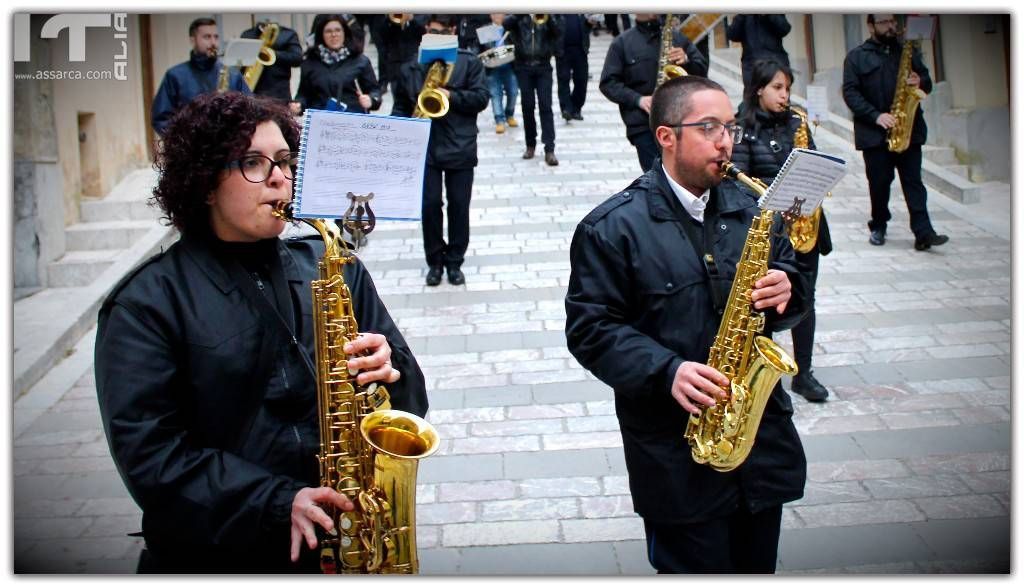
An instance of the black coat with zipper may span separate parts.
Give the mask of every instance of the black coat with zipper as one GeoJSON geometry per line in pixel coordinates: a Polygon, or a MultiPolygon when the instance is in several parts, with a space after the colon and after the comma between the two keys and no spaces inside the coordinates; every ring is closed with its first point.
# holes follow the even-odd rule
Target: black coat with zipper
{"type": "MultiPolygon", "coordinates": [[[[881,147],[886,144],[888,131],[876,123],[879,114],[890,112],[896,89],[902,45],[890,45],[869,39],[862,44],[850,51],[844,60],[842,93],[845,103],[853,113],[855,148],[861,150],[881,147]]],[[[924,63],[920,50],[915,48],[911,60],[911,69],[920,76],[920,89],[926,93],[931,93],[933,85],[929,72],[924,63]]],[[[927,128],[920,103],[917,108],[910,140],[910,145],[923,145],[927,139],[927,128]]]]}
{"type": "MultiPolygon", "coordinates": [[[[681,222],[692,222],[667,182],[659,159],[650,171],[592,211],[577,227],[570,246],[571,274],[565,302],[567,347],[581,365],[614,389],[616,412],[621,430],[634,509],[642,517],[661,524],[681,524],[723,517],[735,511],[742,500],[752,512],[801,498],[806,477],[806,462],[801,442],[792,421],[792,404],[778,384],[768,400],[752,451],[743,465],[725,474],[694,462],[684,434],[689,416],[670,394],[674,375],[683,361],[705,363],[720,322],[709,290],[707,274],[681,222]]],[[[717,212],[705,212],[705,222],[713,226],[712,249],[722,278],[723,301],[727,296],[752,218],[758,211],[750,194],[728,179],[710,192],[717,212]]],[[[805,316],[806,281],[797,270],[788,240],[773,231],[769,267],[786,271],[794,292],[784,315],[766,310],[766,332],[789,329],[805,316]]]]}
{"type": "MultiPolygon", "coordinates": [[[[482,63],[476,55],[467,50],[459,49],[451,77],[443,87],[449,91],[449,111],[445,116],[432,119],[427,157],[427,165],[444,169],[461,169],[474,168],[477,164],[477,115],[490,104],[490,96],[482,63]]],[[[417,98],[422,89],[426,74],[430,66],[416,61],[411,61],[402,65],[394,90],[393,116],[410,116],[416,107],[417,98]]]]}
{"type": "MultiPolygon", "coordinates": [[[[614,39],[609,47],[601,75],[599,88],[603,95],[618,105],[621,117],[626,126],[626,136],[630,137],[650,130],[648,114],[638,106],[642,97],[652,95],[656,87],[661,46],[660,28],[647,29],[637,26],[629,29],[614,39]]],[[[695,45],[678,31],[673,33],[673,46],[683,48],[689,61],[681,67],[690,75],[707,76],[708,63],[695,45]]]]}
{"type": "Polygon", "coordinates": [[[503,27],[509,34],[506,44],[515,45],[515,56],[514,67],[550,64],[551,57],[561,57],[562,48],[561,38],[563,33],[561,20],[557,15],[549,14],[546,22],[538,26],[531,14],[516,14],[506,16],[503,22],[503,27]]]}
{"type": "MultiPolygon", "coordinates": [[[[300,67],[302,62],[303,50],[296,32],[288,27],[280,26],[278,36],[272,47],[275,53],[276,60],[273,65],[263,67],[259,80],[254,90],[255,94],[268,96],[289,102],[292,98],[290,81],[293,67],[300,67]]],[[[259,39],[262,33],[258,25],[240,33],[240,38],[249,39],[259,39]]]]}
{"type": "MultiPolygon", "coordinates": [[[[759,179],[770,185],[786,160],[794,147],[794,135],[802,123],[799,116],[790,111],[774,114],[758,109],[754,115],[754,119],[751,123],[741,110],[737,115],[737,120],[744,128],[742,141],[733,145],[732,162],[749,176],[759,179]]],[[[826,218],[823,210],[821,217],[816,247],[821,255],[828,255],[833,248],[826,218]]],[[[814,150],[816,146],[808,128],[808,148],[814,150]]],[[[798,260],[804,254],[797,253],[798,260]]]]}
{"type": "Polygon", "coordinates": [[[301,104],[302,108],[325,109],[329,99],[333,98],[347,105],[347,112],[366,113],[359,103],[356,85],[357,80],[362,93],[370,95],[371,101],[370,112],[380,108],[382,101],[378,83],[369,59],[362,53],[351,55],[337,63],[325,64],[316,51],[307,51],[306,57],[301,66],[300,84],[296,93],[295,100],[301,104]]]}
{"type": "MultiPolygon", "coordinates": [[[[95,353],[96,380],[102,421],[114,461],[132,497],[143,510],[142,527],[148,551],[161,571],[216,572],[296,571],[288,559],[291,502],[300,488],[320,486],[316,456],[319,446],[315,380],[305,361],[315,356],[310,279],[317,279],[317,264],[325,251],[320,237],[275,241],[277,271],[269,271],[269,283],[256,282],[274,295],[282,319],[277,319],[243,292],[228,261],[204,236],[189,234],[125,278],[104,301],[99,314],[95,353]],[[273,320],[291,323],[296,343],[273,320]]],[[[394,408],[425,415],[427,407],[424,378],[411,351],[381,301],[365,268],[357,261],[344,267],[344,278],[352,293],[355,315],[362,331],[385,334],[393,351],[392,363],[403,374],[398,382],[387,385],[394,408]]]]}

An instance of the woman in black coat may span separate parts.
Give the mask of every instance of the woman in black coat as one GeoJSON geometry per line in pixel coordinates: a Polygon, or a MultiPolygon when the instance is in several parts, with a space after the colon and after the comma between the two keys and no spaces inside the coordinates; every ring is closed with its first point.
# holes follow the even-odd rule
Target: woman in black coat
{"type": "MultiPolygon", "coordinates": [[[[770,184],[794,147],[794,135],[804,122],[790,107],[789,103],[793,74],[788,66],[773,60],[763,60],[755,63],[752,69],[752,83],[747,86],[737,117],[744,130],[742,140],[733,147],[732,161],[739,168],[751,176],[770,184]]],[[[822,211],[816,245],[806,253],[796,252],[796,257],[809,283],[808,313],[805,319],[792,329],[795,359],[800,371],[793,379],[792,390],[813,402],[823,402],[828,396],[828,390],[813,377],[811,365],[815,326],[814,289],[818,272],[819,256],[831,253],[832,245],[825,215],[822,211]]],[[[808,148],[815,149],[814,143],[808,127],[808,148]]]]}
{"type": "Polygon", "coordinates": [[[345,19],[340,14],[320,16],[314,35],[314,40],[307,52],[301,67],[300,84],[294,100],[300,103],[302,108],[329,109],[328,103],[332,97],[349,112],[365,113],[379,109],[381,105],[380,89],[370,61],[363,53],[363,45],[360,35],[356,35],[345,19]]]}
{"type": "MultiPolygon", "coordinates": [[[[325,244],[318,238],[279,239],[285,223],[272,214],[275,204],[290,201],[300,132],[297,122],[280,101],[230,92],[202,95],[178,111],[166,129],[156,164],[161,174],[153,198],[168,219],[182,232],[180,240],[127,276],[110,294],[99,312],[95,354],[95,373],[101,418],[114,461],[128,489],[142,511],[142,530],[146,545],[140,559],[139,572],[180,573],[250,573],[317,571],[316,531],[334,528],[325,505],[351,511],[352,503],[333,488],[321,487],[316,455],[320,447],[316,389],[313,305],[310,281],[316,279],[325,244]]],[[[359,385],[386,384],[393,408],[424,415],[427,401],[422,371],[374,288],[367,269],[357,260],[344,266],[343,275],[351,293],[353,314],[362,332],[344,347],[359,385]]]]}

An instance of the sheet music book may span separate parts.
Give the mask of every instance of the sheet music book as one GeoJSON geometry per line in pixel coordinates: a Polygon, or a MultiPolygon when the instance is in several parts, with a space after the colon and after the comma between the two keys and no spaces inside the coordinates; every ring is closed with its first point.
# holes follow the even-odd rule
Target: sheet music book
{"type": "Polygon", "coordinates": [[[495,24],[489,24],[477,28],[476,31],[478,39],[481,45],[495,42],[502,38],[503,27],[495,24]]]}
{"type": "Polygon", "coordinates": [[[846,162],[841,158],[821,152],[807,149],[794,148],[765,194],[758,202],[759,207],[780,212],[788,212],[800,215],[809,215],[820,205],[826,194],[836,185],[846,172],[846,162]]]}
{"type": "Polygon", "coordinates": [[[342,218],[350,204],[347,193],[364,194],[375,193],[369,205],[377,220],[419,220],[421,215],[422,189],[430,125],[430,119],[397,117],[327,110],[308,109],[305,114],[300,145],[298,170],[295,177],[293,215],[302,218],[342,218]]]}
{"type": "Polygon", "coordinates": [[[439,59],[443,60],[447,63],[455,63],[457,57],[458,45],[458,37],[454,35],[425,34],[421,39],[419,53],[418,62],[424,64],[429,64],[439,59]]]}

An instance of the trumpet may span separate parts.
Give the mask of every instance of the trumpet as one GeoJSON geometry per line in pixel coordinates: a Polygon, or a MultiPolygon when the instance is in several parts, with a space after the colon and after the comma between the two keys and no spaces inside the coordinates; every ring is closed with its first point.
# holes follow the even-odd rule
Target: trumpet
{"type": "Polygon", "coordinates": [[[411,15],[404,13],[396,13],[392,14],[387,15],[389,21],[394,24],[401,26],[404,26],[410,19],[411,15]]]}
{"type": "Polygon", "coordinates": [[[548,20],[548,14],[531,14],[532,18],[536,26],[540,26],[544,25],[548,20]]]}

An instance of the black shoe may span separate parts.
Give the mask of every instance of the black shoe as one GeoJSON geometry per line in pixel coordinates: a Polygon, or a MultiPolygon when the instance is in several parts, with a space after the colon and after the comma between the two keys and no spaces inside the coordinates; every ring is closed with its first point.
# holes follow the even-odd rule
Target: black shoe
{"type": "Polygon", "coordinates": [[[567,123],[571,120],[573,119],[573,117],[572,113],[563,110],[561,114],[563,118],[567,123]]]}
{"type": "Polygon", "coordinates": [[[559,163],[553,151],[545,151],[545,163],[550,166],[557,166],[559,163]]]}
{"type": "Polygon", "coordinates": [[[465,277],[463,273],[459,268],[448,267],[448,280],[450,284],[455,285],[461,285],[465,283],[465,277]]]}
{"type": "Polygon", "coordinates": [[[426,277],[425,282],[427,286],[438,286],[440,283],[444,272],[442,266],[433,266],[429,268],[426,277]]]}
{"type": "Polygon", "coordinates": [[[928,249],[933,246],[939,246],[949,241],[949,237],[946,235],[941,235],[933,233],[928,237],[915,240],[914,248],[919,251],[923,251],[928,249]]]}
{"type": "Polygon", "coordinates": [[[884,245],[885,241],[885,230],[872,230],[870,234],[869,241],[872,245],[879,246],[884,245]]]}
{"type": "Polygon", "coordinates": [[[809,402],[823,402],[828,398],[829,394],[828,390],[814,378],[813,372],[809,371],[805,374],[802,372],[793,377],[791,388],[793,392],[802,396],[809,402]]]}
{"type": "Polygon", "coordinates": [[[583,121],[584,119],[581,113],[581,112],[578,111],[572,115],[572,119],[576,120],[583,121]]]}
{"type": "Polygon", "coordinates": [[[535,146],[527,146],[522,156],[523,159],[532,159],[535,154],[535,146]]]}

